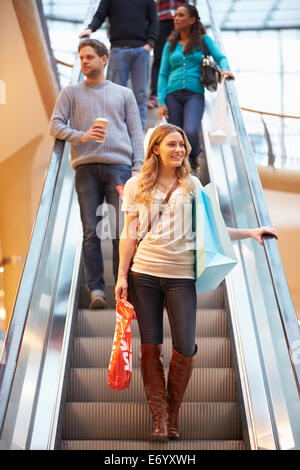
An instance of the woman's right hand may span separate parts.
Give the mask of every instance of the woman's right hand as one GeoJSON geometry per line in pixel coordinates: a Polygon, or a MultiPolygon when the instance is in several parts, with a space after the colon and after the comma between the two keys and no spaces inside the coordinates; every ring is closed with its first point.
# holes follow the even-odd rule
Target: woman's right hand
{"type": "Polygon", "coordinates": [[[163,120],[162,119],[164,116],[167,120],[169,118],[168,111],[168,109],[166,105],[160,105],[158,109],[158,112],[159,120],[163,120]]]}
{"type": "Polygon", "coordinates": [[[128,285],[127,278],[119,276],[115,287],[115,301],[117,302],[122,298],[127,299],[128,289],[128,285]]]}

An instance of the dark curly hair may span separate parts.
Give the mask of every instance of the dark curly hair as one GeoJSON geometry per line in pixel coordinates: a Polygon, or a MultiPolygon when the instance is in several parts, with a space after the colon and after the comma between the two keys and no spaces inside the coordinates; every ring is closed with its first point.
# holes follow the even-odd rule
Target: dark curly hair
{"type": "MultiPolygon", "coordinates": [[[[200,19],[197,8],[190,4],[184,4],[179,8],[184,8],[188,11],[190,18],[195,18],[195,22],[192,24],[191,28],[190,37],[184,51],[186,55],[187,54],[192,53],[194,49],[200,47],[200,37],[205,34],[206,34],[206,30],[200,19]]],[[[180,33],[174,30],[167,39],[170,43],[169,52],[172,52],[175,48],[180,38],[180,33]]]]}
{"type": "Polygon", "coordinates": [[[99,57],[108,56],[109,56],[109,53],[107,48],[105,44],[95,39],[87,38],[89,39],[85,39],[81,40],[78,46],[78,53],[84,47],[89,46],[93,48],[99,57]]]}

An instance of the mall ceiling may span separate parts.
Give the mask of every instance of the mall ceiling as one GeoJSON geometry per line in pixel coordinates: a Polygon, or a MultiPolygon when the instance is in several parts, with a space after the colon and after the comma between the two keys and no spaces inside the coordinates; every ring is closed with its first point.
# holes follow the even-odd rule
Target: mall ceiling
{"type": "MultiPolygon", "coordinates": [[[[286,28],[300,28],[300,0],[210,0],[215,12],[217,22],[222,30],[250,30],[286,28]]],[[[89,4],[89,0],[43,0],[44,11],[48,20],[59,20],[78,23],[82,23],[84,19],[89,4]]],[[[206,0],[197,0],[196,2],[201,18],[205,25],[209,25],[210,20],[208,4],[206,0]]]]}
{"type": "MultiPolygon", "coordinates": [[[[219,27],[223,30],[259,29],[288,28],[300,28],[300,0],[211,0],[219,27]]],[[[205,24],[209,24],[209,14],[206,0],[197,0],[197,6],[205,24]]]]}

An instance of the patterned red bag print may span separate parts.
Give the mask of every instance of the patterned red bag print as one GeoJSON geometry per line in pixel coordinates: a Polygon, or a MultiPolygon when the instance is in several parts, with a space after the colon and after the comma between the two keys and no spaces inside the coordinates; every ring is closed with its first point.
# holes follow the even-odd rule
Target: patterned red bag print
{"type": "Polygon", "coordinates": [[[136,318],[134,308],[127,300],[122,299],[117,302],[116,309],[116,322],[114,338],[108,373],[108,386],[114,390],[122,390],[129,387],[132,373],[132,365],[131,324],[131,320],[136,318]]]}

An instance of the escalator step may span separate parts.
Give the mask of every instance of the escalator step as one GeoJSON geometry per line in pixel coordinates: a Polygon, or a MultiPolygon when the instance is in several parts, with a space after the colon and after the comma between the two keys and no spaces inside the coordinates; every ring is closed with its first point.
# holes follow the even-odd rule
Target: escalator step
{"type": "Polygon", "coordinates": [[[197,294],[197,304],[198,308],[219,309],[224,309],[224,293],[223,286],[221,285],[212,291],[203,292],[197,294]]]}
{"type": "MultiPolygon", "coordinates": [[[[198,308],[205,309],[224,309],[224,298],[223,287],[219,286],[216,290],[212,291],[205,292],[197,294],[197,304],[198,308]]],[[[107,307],[110,308],[115,309],[115,304],[114,283],[110,278],[108,285],[107,283],[105,289],[106,295],[106,299],[107,307]]],[[[81,287],[80,296],[80,308],[88,308],[90,297],[88,289],[84,283],[81,287]]]]}
{"type": "MultiPolygon", "coordinates": [[[[113,336],[108,337],[77,337],[74,341],[71,366],[82,368],[108,367],[110,359],[113,341],[113,336]]],[[[196,342],[198,346],[198,351],[195,362],[195,367],[228,368],[232,367],[231,348],[229,338],[217,337],[197,337],[196,342]]],[[[139,347],[140,343],[138,338],[133,338],[132,343],[132,361],[133,367],[139,366],[139,347]]],[[[171,358],[171,337],[164,338],[163,351],[163,360],[166,366],[171,358]]]]}
{"type": "MultiPolygon", "coordinates": [[[[108,373],[107,368],[74,368],[70,370],[70,378],[67,399],[68,402],[146,402],[140,370],[139,368],[133,368],[130,386],[127,390],[117,391],[111,390],[107,384],[108,373]]],[[[237,401],[237,397],[235,381],[235,374],[233,369],[225,368],[195,368],[184,397],[184,401],[191,402],[232,402],[237,401]]],[[[165,374],[168,374],[166,369],[165,374]]]]}
{"type": "MultiPolygon", "coordinates": [[[[115,328],[116,315],[114,310],[97,311],[93,310],[81,310],[78,313],[75,335],[81,337],[113,336],[115,328]]],[[[219,309],[212,309],[200,310],[197,311],[197,328],[196,332],[197,336],[214,337],[224,337],[228,335],[226,314],[225,310],[219,309]]],[[[164,317],[164,337],[170,336],[170,327],[166,311],[164,317]]],[[[132,322],[132,334],[135,336],[139,335],[137,323],[134,319],[132,322]]]]}
{"type": "Polygon", "coordinates": [[[171,441],[164,443],[158,442],[152,443],[148,441],[109,440],[72,440],[68,441],[62,441],[61,446],[61,450],[209,450],[213,451],[222,450],[227,450],[234,451],[245,450],[245,443],[241,440],[200,440],[186,441],[188,440],[180,441],[171,441]]]}
{"type": "MultiPolygon", "coordinates": [[[[180,410],[179,419],[184,440],[178,442],[152,443],[147,440],[152,429],[152,419],[143,388],[139,365],[139,348],[140,344],[137,321],[132,321],[132,356],[133,370],[130,388],[120,392],[113,391],[107,386],[108,370],[115,326],[114,288],[110,262],[107,258],[105,265],[107,284],[106,290],[108,308],[104,310],[87,310],[89,295],[81,303],[76,322],[70,373],[61,444],[61,450],[131,450],[135,449],[204,450],[244,450],[245,446],[242,437],[241,422],[229,338],[222,285],[214,291],[197,294],[198,301],[196,342],[198,346],[195,367],[180,410]]],[[[166,371],[171,357],[171,340],[169,323],[165,311],[164,320],[164,333],[163,360],[166,371]]]]}
{"type": "MultiPolygon", "coordinates": [[[[152,429],[152,419],[148,405],[141,403],[66,403],[65,417],[62,440],[112,440],[116,439],[125,440],[147,440],[152,429]]],[[[179,414],[179,422],[185,440],[242,440],[239,407],[237,403],[182,403],[179,414]]]]}

